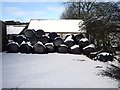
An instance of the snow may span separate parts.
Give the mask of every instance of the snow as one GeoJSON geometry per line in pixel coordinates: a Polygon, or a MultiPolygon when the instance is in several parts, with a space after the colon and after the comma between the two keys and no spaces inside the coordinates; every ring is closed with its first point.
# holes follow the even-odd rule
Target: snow
{"type": "Polygon", "coordinates": [[[103,53],[98,54],[98,56],[101,55],[105,56],[112,55],[112,54],[105,52],[101,52],[103,53]]]}
{"type": "Polygon", "coordinates": [[[13,40],[8,40],[9,43],[14,42],[13,40]]]}
{"type": "Polygon", "coordinates": [[[48,19],[42,19],[44,20],[40,19],[32,19],[29,24],[28,29],[35,29],[36,30],[41,29],[45,31],[46,32],[80,32],[79,29],[80,31],[79,25],[83,23],[82,20],[56,20],[52,19],[54,20],[48,19]]]}
{"type": "Polygon", "coordinates": [[[83,38],[79,40],[85,42],[89,40],[87,38],[83,38]]]}
{"type": "Polygon", "coordinates": [[[43,45],[43,43],[39,41],[35,44],[39,44],[43,45]]]}
{"type": "Polygon", "coordinates": [[[52,43],[47,43],[44,45],[50,45],[48,44],[53,45],[53,43],[52,43]]]}
{"type": "Polygon", "coordinates": [[[103,70],[105,70],[108,65],[108,64],[102,62],[96,61],[94,61],[83,55],[63,54],[54,53],[46,54],[29,54],[11,53],[2,53],[2,76],[3,74],[2,81],[2,87],[5,88],[117,88],[118,86],[118,81],[109,77],[100,75],[98,74],[103,70]],[[100,68],[95,68],[99,66],[100,68]]]}
{"type": "Polygon", "coordinates": [[[72,38],[71,34],[70,36],[69,36],[65,39],[65,43],[67,41],[74,41],[72,38]]]}
{"type": "Polygon", "coordinates": [[[67,47],[65,44],[61,44],[60,46],[64,46],[67,47]]]}
{"type": "Polygon", "coordinates": [[[2,53],[0,53],[0,89],[2,89],[2,53]]]}
{"type": "Polygon", "coordinates": [[[24,29],[26,25],[7,25],[7,34],[18,34],[24,29]]]}
{"type": "Polygon", "coordinates": [[[11,40],[9,40],[10,42],[6,45],[13,44],[17,44],[19,47],[19,44],[18,43],[11,40]]]}
{"type": "Polygon", "coordinates": [[[95,48],[95,45],[93,44],[91,44],[83,48],[83,50],[90,47],[91,48],[95,48]]]}
{"type": "Polygon", "coordinates": [[[33,47],[30,42],[27,42],[23,41],[20,45],[25,44],[29,45],[29,46],[33,47]]]}
{"type": "Polygon", "coordinates": [[[71,47],[72,48],[70,49],[79,48],[79,45],[75,45],[71,47]]]}

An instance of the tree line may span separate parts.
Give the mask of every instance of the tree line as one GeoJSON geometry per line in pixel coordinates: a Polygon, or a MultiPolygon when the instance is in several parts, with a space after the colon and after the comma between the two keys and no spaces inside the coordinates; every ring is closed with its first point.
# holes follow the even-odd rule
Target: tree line
{"type": "Polygon", "coordinates": [[[88,1],[84,2],[80,0],[73,0],[75,1],[70,0],[69,2],[64,2],[63,4],[65,7],[65,9],[61,15],[60,19],[81,19],[85,22],[79,27],[82,29],[87,31],[86,36],[90,39],[92,43],[96,45],[98,50],[102,49],[100,48],[105,48],[110,49],[114,51],[115,51],[115,47],[120,50],[120,1],[118,2],[100,2],[94,1],[90,2],[88,1]],[[84,24],[84,28],[83,26],[84,24]]]}

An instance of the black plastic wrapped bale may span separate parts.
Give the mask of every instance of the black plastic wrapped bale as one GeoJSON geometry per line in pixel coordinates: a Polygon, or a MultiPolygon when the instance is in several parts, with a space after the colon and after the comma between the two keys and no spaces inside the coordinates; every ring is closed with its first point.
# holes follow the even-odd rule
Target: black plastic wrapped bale
{"type": "Polygon", "coordinates": [[[47,43],[45,44],[46,50],[46,52],[49,53],[53,53],[54,51],[54,47],[53,43],[47,43]]]}
{"type": "Polygon", "coordinates": [[[81,54],[82,52],[82,51],[79,47],[79,45],[75,45],[71,47],[69,51],[71,54],[81,54]]]}
{"type": "Polygon", "coordinates": [[[67,44],[68,47],[69,48],[75,45],[75,44],[74,40],[73,40],[71,35],[70,35],[66,37],[64,42],[66,46],[67,44]]]}
{"type": "Polygon", "coordinates": [[[42,29],[37,29],[39,30],[35,31],[35,34],[37,37],[41,37],[46,34],[45,33],[42,29]]]}
{"type": "Polygon", "coordinates": [[[10,53],[18,53],[19,51],[19,47],[18,43],[12,42],[11,42],[7,44],[7,52],[10,53]]]}
{"type": "Polygon", "coordinates": [[[22,35],[18,35],[17,37],[16,35],[15,42],[16,42],[20,45],[23,41],[26,41],[26,37],[22,35]]]}
{"type": "Polygon", "coordinates": [[[39,40],[44,44],[51,42],[50,41],[49,37],[47,36],[42,36],[42,38],[41,36],[39,40]]]}
{"type": "Polygon", "coordinates": [[[111,61],[113,61],[114,57],[112,54],[105,52],[101,52],[103,53],[100,53],[97,55],[97,59],[104,62],[111,61]]]}
{"type": "Polygon", "coordinates": [[[89,58],[94,59],[96,59],[97,53],[98,52],[91,52],[89,56],[89,58]]]}
{"type": "Polygon", "coordinates": [[[30,42],[22,42],[22,44],[20,46],[20,52],[23,53],[32,53],[32,44],[31,46],[30,42]]]}
{"type": "Polygon", "coordinates": [[[50,34],[48,35],[50,39],[51,42],[53,42],[56,37],[58,37],[57,33],[53,32],[52,33],[48,33],[50,34]]]}
{"type": "Polygon", "coordinates": [[[102,49],[99,51],[99,53],[104,52],[106,52],[112,54],[114,53],[114,51],[106,48],[102,49]]]}
{"type": "Polygon", "coordinates": [[[79,44],[80,39],[84,38],[85,37],[81,34],[78,34],[74,36],[74,40],[77,45],[79,44]]]}
{"type": "Polygon", "coordinates": [[[64,40],[62,38],[58,37],[56,38],[55,38],[53,42],[54,46],[58,47],[59,46],[64,43],[64,40]]]}
{"type": "Polygon", "coordinates": [[[35,37],[30,37],[28,38],[29,42],[33,45],[37,43],[38,42],[38,38],[34,36],[35,37]]]}
{"type": "Polygon", "coordinates": [[[46,53],[46,47],[41,43],[43,42],[37,42],[33,47],[34,53],[42,54],[46,53]]]}
{"type": "Polygon", "coordinates": [[[8,34],[7,37],[8,40],[12,40],[15,41],[16,35],[10,34],[8,34]]]}
{"type": "Polygon", "coordinates": [[[69,51],[68,52],[68,47],[65,45],[63,44],[59,46],[57,50],[58,53],[68,53],[69,51]]]}
{"type": "Polygon", "coordinates": [[[93,44],[91,44],[83,48],[83,54],[89,56],[90,56],[90,53],[95,52],[95,45],[93,44]]]}
{"type": "Polygon", "coordinates": [[[27,37],[34,37],[35,35],[35,30],[33,29],[27,29],[24,31],[24,35],[27,37]]]}
{"type": "Polygon", "coordinates": [[[79,46],[81,49],[89,45],[89,42],[87,38],[82,38],[81,40],[80,38],[79,45],[79,46]]]}

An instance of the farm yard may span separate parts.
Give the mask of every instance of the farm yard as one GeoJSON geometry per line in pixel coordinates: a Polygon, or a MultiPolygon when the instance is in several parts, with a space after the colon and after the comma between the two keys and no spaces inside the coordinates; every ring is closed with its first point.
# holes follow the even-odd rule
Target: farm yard
{"type": "MultiPolygon", "coordinates": [[[[120,78],[119,74],[120,76],[119,57],[120,59],[119,53],[115,56],[111,50],[104,49],[99,51],[96,47],[95,44],[92,43],[90,39],[85,36],[85,32],[79,33],[78,32],[72,32],[72,28],[76,27],[80,24],[80,20],[68,20],[69,24],[73,22],[74,21],[74,26],[71,26],[71,31],[71,32],[66,31],[62,31],[66,34],[62,35],[64,34],[60,32],[55,32],[45,31],[37,28],[42,28],[38,25],[32,25],[36,22],[36,24],[38,23],[43,24],[42,26],[46,27],[46,25],[48,25],[47,28],[43,28],[48,31],[51,26],[51,22],[56,22],[57,26],[59,21],[64,25],[65,24],[61,22],[67,22],[67,20],[47,20],[49,24],[47,24],[45,22],[41,20],[32,20],[34,21],[29,24],[28,29],[23,29],[20,34],[12,35],[8,36],[7,49],[5,52],[1,53],[2,57],[2,88],[118,88],[119,86],[120,78]]],[[[11,33],[14,32],[13,26],[11,32],[11,33]]],[[[70,28],[66,28],[66,30],[69,30],[70,28]]],[[[55,30],[55,27],[51,29],[55,30]]],[[[77,31],[78,27],[76,30],[77,31]]]]}
{"type": "Polygon", "coordinates": [[[33,89],[38,88],[109,88],[120,88],[120,1],[116,0],[108,1],[110,0],[105,0],[102,2],[98,0],[88,2],[87,0],[76,0],[74,3],[74,0],[70,0],[63,2],[30,2],[25,3],[18,0],[15,2],[9,2],[2,0],[2,11],[3,16],[0,21],[0,52],[1,60],[0,58],[1,73],[0,75],[2,80],[0,82],[2,85],[2,90],[17,90],[22,88],[24,89],[29,88],[33,89]]]}
{"type": "MultiPolygon", "coordinates": [[[[120,80],[113,77],[110,77],[106,75],[103,75],[104,71],[107,71],[107,68],[114,68],[111,65],[113,62],[104,62],[96,61],[92,60],[84,55],[64,54],[53,53],[45,54],[31,54],[11,53],[2,53],[2,59],[3,57],[2,64],[2,76],[3,74],[2,81],[2,87],[5,88],[118,88],[119,81],[120,80]]],[[[114,65],[115,65],[115,61],[114,61],[114,65]]],[[[111,73],[113,72],[109,72],[107,73],[111,73]]]]}

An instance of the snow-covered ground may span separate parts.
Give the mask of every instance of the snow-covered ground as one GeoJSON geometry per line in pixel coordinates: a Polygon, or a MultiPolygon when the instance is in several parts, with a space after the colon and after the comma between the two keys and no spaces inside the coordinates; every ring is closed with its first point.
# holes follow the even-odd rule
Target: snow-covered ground
{"type": "Polygon", "coordinates": [[[17,53],[19,54],[7,53],[2,53],[2,76],[3,74],[2,81],[2,87],[5,88],[116,88],[118,87],[118,83],[119,81],[106,76],[103,76],[100,74],[102,70],[105,70],[108,65],[108,63],[98,62],[100,61],[94,61],[90,59],[83,55],[63,54],[54,53],[46,54],[23,54],[17,53]]]}

